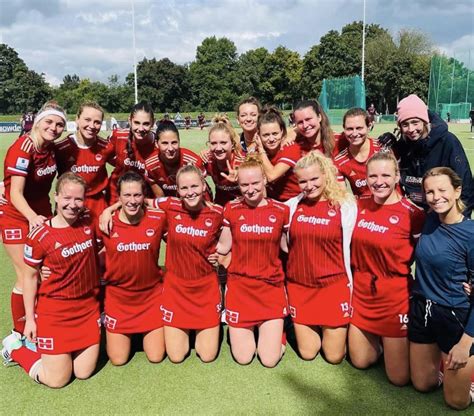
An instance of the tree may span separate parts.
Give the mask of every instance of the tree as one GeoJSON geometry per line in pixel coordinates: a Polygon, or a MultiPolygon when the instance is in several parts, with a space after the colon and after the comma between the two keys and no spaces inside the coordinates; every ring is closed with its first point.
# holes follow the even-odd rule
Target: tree
{"type": "Polygon", "coordinates": [[[238,97],[235,86],[236,82],[236,75],[237,55],[235,43],[226,38],[217,38],[215,36],[204,39],[201,45],[197,47],[196,60],[190,64],[190,82],[192,101],[195,107],[215,111],[224,111],[234,107],[238,97]]]}
{"type": "Polygon", "coordinates": [[[261,47],[256,49],[250,50],[239,56],[236,68],[235,79],[236,92],[240,98],[251,96],[262,98],[264,94],[262,87],[267,77],[267,66],[270,55],[269,51],[265,48],[261,47]]]}
{"type": "MultiPolygon", "coordinates": [[[[187,67],[173,63],[167,57],[158,61],[154,58],[150,60],[144,58],[138,65],[137,69],[138,91],[140,99],[148,101],[154,109],[161,112],[182,110],[183,106],[189,98],[189,76],[187,67]]],[[[128,74],[127,79],[130,86],[133,82],[133,74],[128,74]]]]}
{"type": "Polygon", "coordinates": [[[29,69],[24,62],[18,55],[16,51],[5,44],[0,44],[0,113],[21,113],[27,110],[38,110],[42,105],[46,101],[51,97],[51,90],[44,78],[44,74],[39,74],[29,69]]]}

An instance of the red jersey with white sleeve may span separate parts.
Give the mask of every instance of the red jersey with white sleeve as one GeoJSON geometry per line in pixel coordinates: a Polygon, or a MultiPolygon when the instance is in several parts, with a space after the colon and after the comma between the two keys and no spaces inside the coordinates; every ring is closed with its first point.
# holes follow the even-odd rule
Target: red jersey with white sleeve
{"type": "Polygon", "coordinates": [[[97,137],[96,141],[90,146],[85,146],[79,145],[75,133],[66,137],[55,144],[55,152],[58,165],[58,171],[59,175],[65,172],[70,171],[77,174],[87,182],[86,197],[89,197],[97,195],[104,191],[108,184],[108,175],[106,165],[108,162],[113,164],[115,156],[113,147],[107,140],[101,137],[97,137]]]}
{"type": "Polygon", "coordinates": [[[371,197],[371,192],[367,185],[367,174],[366,161],[373,155],[381,151],[381,147],[377,141],[372,139],[367,139],[370,144],[370,149],[366,160],[360,162],[353,157],[348,148],[345,149],[334,158],[334,163],[339,172],[338,177],[338,181],[344,181],[344,177],[348,180],[354,195],[359,198],[362,197],[371,197]]]}
{"type": "Polygon", "coordinates": [[[299,145],[293,144],[285,147],[282,147],[274,157],[269,160],[274,166],[279,163],[282,163],[289,166],[289,170],[281,177],[267,185],[268,197],[281,201],[285,201],[297,195],[301,192],[299,187],[297,178],[293,171],[294,167],[301,156],[301,151],[299,145]]]}
{"type": "Polygon", "coordinates": [[[303,199],[299,204],[292,218],[289,235],[290,239],[287,269],[287,280],[306,286],[313,287],[323,287],[342,278],[347,278],[343,260],[343,241],[340,208],[331,206],[328,201],[320,201],[316,203],[303,199]]]}
{"type": "Polygon", "coordinates": [[[284,281],[284,275],[281,262],[279,258],[280,243],[282,234],[288,230],[289,224],[289,208],[284,204],[266,197],[266,205],[255,207],[251,207],[242,200],[235,200],[226,204],[224,211],[224,225],[230,228],[232,236],[232,259],[228,270],[229,276],[244,277],[263,280],[269,283],[279,283],[284,281]]]}
{"type": "MultiPolygon", "coordinates": [[[[7,152],[4,163],[4,176],[5,196],[8,201],[10,201],[11,181],[11,176],[20,176],[25,178],[25,183],[23,194],[30,207],[39,215],[51,216],[51,207],[49,195],[52,183],[56,174],[57,170],[55,157],[52,146],[47,146],[45,150],[40,152],[36,150],[33,141],[29,135],[24,135],[13,142],[7,152]]],[[[7,216],[10,214],[16,217],[22,216],[10,202],[1,208],[7,216]]]]}
{"type": "Polygon", "coordinates": [[[129,141],[130,130],[114,130],[109,138],[109,141],[116,157],[115,162],[115,167],[111,174],[109,183],[110,203],[116,202],[118,198],[117,183],[120,176],[127,171],[131,170],[141,174],[145,179],[146,177],[145,160],[150,157],[155,147],[155,140],[151,141],[147,139],[139,140],[130,140],[132,157],[131,158],[127,149],[129,141]]]}
{"type": "Polygon", "coordinates": [[[57,299],[75,299],[82,298],[99,286],[99,280],[96,235],[89,215],[85,215],[70,226],[63,228],[54,228],[46,223],[32,230],[28,236],[24,250],[24,262],[32,267],[47,266],[51,271],[51,275],[39,285],[38,296],[57,299]]]}
{"type": "Polygon", "coordinates": [[[207,260],[208,256],[214,252],[219,238],[222,225],[222,207],[209,203],[198,212],[191,212],[185,209],[181,200],[171,197],[159,203],[159,208],[165,211],[168,225],[167,247],[165,264],[167,272],[186,280],[195,280],[207,276],[215,271],[214,267],[207,260]]]}
{"type": "Polygon", "coordinates": [[[425,217],[424,211],[411,202],[404,196],[399,202],[389,205],[378,205],[373,198],[358,199],[358,217],[352,237],[351,252],[351,263],[355,272],[369,273],[374,276],[381,277],[407,277],[410,273],[410,266],[412,262],[415,244],[421,233],[425,217]]]}
{"type": "MultiPolygon", "coordinates": [[[[210,162],[204,165],[209,176],[211,176],[215,186],[215,192],[214,203],[215,203],[223,207],[226,203],[240,196],[241,195],[239,187],[236,182],[231,182],[221,175],[221,172],[228,174],[227,164],[221,169],[218,165],[217,161],[213,158],[210,162]]],[[[245,157],[239,153],[232,152],[229,163],[233,169],[237,169],[245,159],[245,157]]]]}
{"type": "Polygon", "coordinates": [[[175,172],[171,174],[167,171],[166,166],[161,160],[159,156],[159,149],[155,148],[150,157],[145,160],[145,165],[150,182],[158,185],[163,191],[166,196],[177,196],[176,173],[179,168],[188,165],[194,165],[201,170],[204,176],[206,176],[206,169],[204,168],[204,164],[200,156],[185,148],[180,148],[179,161],[175,172]]]}
{"type": "Polygon", "coordinates": [[[108,284],[135,291],[143,291],[153,287],[162,280],[162,271],[158,264],[161,239],[166,225],[166,216],[164,211],[157,209],[147,209],[138,224],[126,224],[119,219],[119,211],[115,212],[112,218],[112,232],[108,235],[102,235],[103,242],[106,250],[105,255],[105,264],[106,268],[104,279],[108,284]]]}

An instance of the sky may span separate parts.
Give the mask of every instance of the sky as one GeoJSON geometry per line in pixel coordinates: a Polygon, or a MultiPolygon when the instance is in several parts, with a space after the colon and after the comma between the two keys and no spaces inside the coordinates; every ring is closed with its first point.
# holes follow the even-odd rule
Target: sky
{"type": "MultiPolygon", "coordinates": [[[[134,0],[137,62],[144,58],[168,58],[175,63],[184,64],[194,60],[197,46],[208,36],[226,37],[234,42],[239,53],[262,46],[272,51],[280,44],[303,55],[331,29],[340,30],[344,25],[363,18],[363,0],[134,0]]],[[[50,84],[59,85],[66,74],[76,74],[80,77],[106,82],[111,75],[117,74],[121,82],[133,69],[132,0],[0,0],[0,41],[15,49],[30,69],[43,74],[50,84]]],[[[428,35],[439,50],[457,58],[474,68],[474,0],[366,0],[366,23],[378,23],[394,35],[403,28],[422,30],[428,35]],[[469,48],[472,55],[469,62],[469,48]]]]}

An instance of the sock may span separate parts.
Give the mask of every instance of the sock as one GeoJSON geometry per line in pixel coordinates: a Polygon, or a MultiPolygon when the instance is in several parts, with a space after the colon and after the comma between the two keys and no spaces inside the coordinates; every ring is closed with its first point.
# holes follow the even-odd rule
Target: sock
{"type": "Polygon", "coordinates": [[[25,312],[23,300],[23,294],[21,290],[14,287],[11,294],[11,310],[14,330],[22,334],[24,329],[25,323],[25,312]]]}
{"type": "Polygon", "coordinates": [[[21,347],[21,348],[14,350],[10,354],[13,360],[19,364],[25,371],[28,374],[34,379],[39,369],[38,361],[41,361],[41,354],[33,351],[25,347],[21,347]],[[35,373],[32,375],[31,373],[35,373]]]}
{"type": "Polygon", "coordinates": [[[444,376],[444,364],[442,359],[441,359],[439,367],[438,380],[438,386],[441,386],[443,384],[444,376]]]}

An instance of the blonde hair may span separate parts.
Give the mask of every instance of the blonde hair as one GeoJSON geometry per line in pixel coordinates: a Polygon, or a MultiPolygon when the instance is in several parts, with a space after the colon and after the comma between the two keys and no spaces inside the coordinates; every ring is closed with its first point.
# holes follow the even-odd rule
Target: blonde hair
{"type": "Polygon", "coordinates": [[[399,174],[399,167],[397,159],[395,157],[392,152],[388,151],[380,151],[382,152],[378,152],[373,155],[367,160],[366,165],[368,167],[370,163],[377,161],[387,161],[392,162],[396,174],[399,174]]]}
{"type": "Polygon", "coordinates": [[[337,180],[337,170],[331,159],[327,157],[318,151],[311,151],[297,162],[293,170],[296,172],[298,170],[308,168],[316,165],[320,168],[321,173],[325,175],[324,189],[322,193],[323,197],[327,199],[333,206],[340,206],[345,201],[353,199],[353,197],[346,189],[341,187],[337,180]]]}
{"type": "Polygon", "coordinates": [[[252,153],[248,155],[247,155],[243,163],[239,165],[239,169],[238,170],[239,172],[244,169],[256,168],[260,169],[264,178],[266,178],[266,177],[262,162],[259,155],[252,153]]]}
{"type": "Polygon", "coordinates": [[[105,113],[104,110],[97,102],[93,101],[85,101],[81,103],[77,112],[76,117],[79,118],[86,107],[87,108],[92,108],[101,112],[102,116],[102,121],[105,113]]]}
{"type": "Polygon", "coordinates": [[[85,180],[80,176],[74,173],[70,172],[64,172],[58,179],[56,183],[55,190],[55,194],[59,194],[63,187],[65,183],[72,183],[77,184],[82,186],[85,192],[87,188],[87,184],[85,180]]]}
{"type": "Polygon", "coordinates": [[[41,119],[38,116],[42,113],[48,110],[54,110],[59,112],[64,115],[64,120],[67,121],[67,116],[65,110],[54,100],[50,100],[43,104],[43,105],[38,112],[29,135],[32,139],[36,147],[38,147],[38,124],[41,119]]]}
{"type": "Polygon", "coordinates": [[[179,169],[176,175],[176,183],[179,188],[178,184],[180,176],[187,173],[193,173],[197,175],[203,183],[206,183],[203,174],[201,170],[194,165],[190,164],[184,166],[179,169]]]}
{"type": "Polygon", "coordinates": [[[212,122],[212,126],[209,131],[208,135],[209,139],[213,132],[222,131],[228,134],[232,143],[232,149],[238,153],[242,154],[242,148],[240,144],[240,140],[238,135],[235,131],[230,120],[226,114],[218,113],[213,117],[212,122]]]}
{"type": "MultiPolygon", "coordinates": [[[[432,177],[439,176],[443,176],[443,175],[447,176],[451,184],[455,190],[462,187],[462,180],[458,174],[455,171],[448,167],[436,167],[429,170],[425,173],[423,177],[422,182],[423,191],[425,192],[424,184],[427,178],[432,177]]],[[[456,201],[456,207],[461,214],[465,210],[466,206],[460,197],[456,201]]]]}

